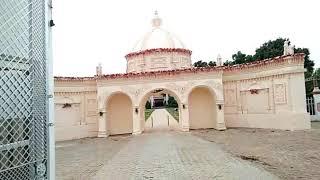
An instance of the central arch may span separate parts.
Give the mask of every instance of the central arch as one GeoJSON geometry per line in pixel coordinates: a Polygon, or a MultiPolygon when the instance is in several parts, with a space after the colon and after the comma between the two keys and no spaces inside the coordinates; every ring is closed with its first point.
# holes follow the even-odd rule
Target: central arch
{"type": "MultiPolygon", "coordinates": [[[[173,91],[169,89],[165,88],[153,88],[153,89],[146,92],[142,97],[139,102],[139,108],[141,112],[140,115],[139,120],[140,118],[140,127],[142,132],[145,131],[146,127],[146,120],[148,120],[145,116],[146,104],[150,97],[158,93],[168,94],[169,96],[174,98],[174,99],[177,103],[177,107],[176,109],[178,113],[178,119],[175,119],[179,122],[176,122],[177,126],[176,129],[181,129],[182,116],[181,113],[181,101],[178,95],[173,91]]],[[[148,122],[149,123],[148,126],[149,128],[150,123],[148,122]]],[[[171,122],[172,122],[171,118],[170,121],[171,122]]],[[[170,114],[169,111],[168,113],[170,114]]]]}
{"type": "Polygon", "coordinates": [[[189,94],[188,98],[189,110],[189,121],[190,129],[217,128],[217,114],[216,97],[215,93],[208,87],[204,86],[197,86],[199,87],[194,87],[189,94]]]}
{"type": "Polygon", "coordinates": [[[133,131],[133,119],[132,112],[133,114],[132,102],[129,96],[124,93],[120,92],[116,92],[109,97],[107,101],[107,105],[106,109],[107,115],[107,129],[110,135],[125,134],[132,133],[133,131]]]}

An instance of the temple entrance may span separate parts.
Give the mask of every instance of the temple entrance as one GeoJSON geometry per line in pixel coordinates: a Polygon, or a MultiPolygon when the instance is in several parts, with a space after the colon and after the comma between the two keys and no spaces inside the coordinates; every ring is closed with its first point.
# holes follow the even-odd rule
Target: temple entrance
{"type": "Polygon", "coordinates": [[[132,102],[130,98],[126,94],[122,93],[116,93],[109,98],[107,102],[107,120],[108,118],[107,125],[107,131],[108,131],[110,135],[123,134],[132,133],[133,131],[133,115],[132,102]]]}
{"type": "Polygon", "coordinates": [[[141,116],[141,120],[142,130],[148,132],[160,130],[176,130],[180,128],[180,111],[177,99],[173,93],[165,89],[156,89],[146,94],[141,103],[140,108],[142,111],[141,116]]]}
{"type": "Polygon", "coordinates": [[[189,117],[190,129],[215,128],[216,128],[217,120],[217,110],[215,101],[216,101],[215,95],[207,88],[205,87],[198,87],[194,89],[193,89],[189,95],[188,99],[189,107],[189,117]]]}

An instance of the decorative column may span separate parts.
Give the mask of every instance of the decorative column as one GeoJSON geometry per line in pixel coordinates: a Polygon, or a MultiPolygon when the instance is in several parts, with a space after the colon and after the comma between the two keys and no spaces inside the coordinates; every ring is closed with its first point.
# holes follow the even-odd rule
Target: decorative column
{"type": "Polygon", "coordinates": [[[168,105],[169,95],[167,93],[165,99],[166,105],[168,105]]]}
{"type": "Polygon", "coordinates": [[[100,110],[99,115],[99,123],[98,121],[99,126],[98,137],[106,137],[108,136],[107,131],[107,123],[106,112],[107,114],[106,110],[100,110]]]}
{"type": "Polygon", "coordinates": [[[154,104],[154,97],[152,95],[150,98],[151,108],[153,108],[154,104]]]}
{"type": "Polygon", "coordinates": [[[180,113],[181,129],[183,131],[189,131],[190,127],[189,120],[189,110],[187,104],[183,103],[180,105],[180,109],[181,115],[180,113]]]}
{"type": "Polygon", "coordinates": [[[131,134],[136,135],[137,135],[142,133],[141,128],[141,124],[140,111],[139,106],[135,106],[133,109],[133,133],[131,134]]]}
{"type": "Polygon", "coordinates": [[[224,130],[226,129],[224,117],[224,105],[223,100],[217,100],[216,102],[217,116],[217,120],[216,129],[219,130],[224,130]]]}

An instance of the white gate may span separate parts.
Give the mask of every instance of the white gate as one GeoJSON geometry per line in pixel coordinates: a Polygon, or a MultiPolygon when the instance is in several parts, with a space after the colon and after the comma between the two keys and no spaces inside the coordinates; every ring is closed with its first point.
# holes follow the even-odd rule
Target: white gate
{"type": "Polygon", "coordinates": [[[49,172],[49,134],[49,102],[48,98],[51,91],[48,84],[50,81],[48,74],[48,60],[50,60],[50,45],[48,15],[49,13],[48,0],[1,0],[0,5],[0,179],[4,180],[49,179],[49,174],[54,172],[49,172]]]}
{"type": "Polygon", "coordinates": [[[307,108],[306,106],[307,109],[307,113],[308,111],[310,115],[315,115],[315,109],[314,98],[312,97],[308,97],[306,98],[306,102],[307,108]]]}

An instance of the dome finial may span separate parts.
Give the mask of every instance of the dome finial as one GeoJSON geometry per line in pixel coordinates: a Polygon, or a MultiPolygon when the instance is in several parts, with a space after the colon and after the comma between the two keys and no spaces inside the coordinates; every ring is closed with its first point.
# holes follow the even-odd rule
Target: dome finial
{"type": "Polygon", "coordinates": [[[157,28],[161,26],[162,22],[161,18],[159,18],[158,13],[157,9],[156,11],[155,9],[154,18],[152,20],[152,26],[155,28],[157,28]]]}

